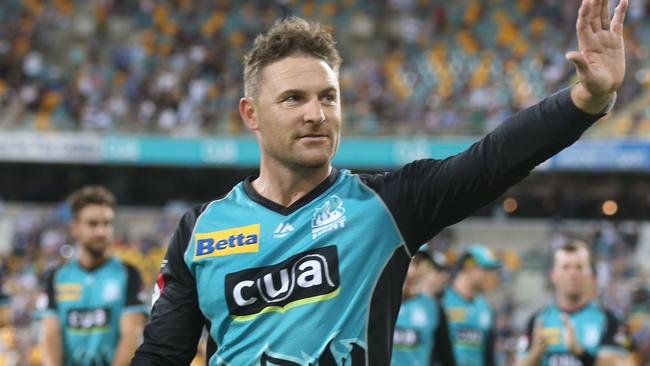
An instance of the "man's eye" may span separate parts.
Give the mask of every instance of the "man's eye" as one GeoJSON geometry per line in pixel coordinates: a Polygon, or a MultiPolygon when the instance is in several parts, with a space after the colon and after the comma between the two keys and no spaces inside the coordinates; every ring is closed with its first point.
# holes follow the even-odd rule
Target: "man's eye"
{"type": "Polygon", "coordinates": [[[332,95],[326,95],[322,97],[323,100],[327,102],[332,102],[336,101],[336,96],[332,95]]]}
{"type": "Polygon", "coordinates": [[[298,102],[300,99],[301,98],[297,95],[292,95],[287,97],[283,100],[286,102],[298,102]]]}

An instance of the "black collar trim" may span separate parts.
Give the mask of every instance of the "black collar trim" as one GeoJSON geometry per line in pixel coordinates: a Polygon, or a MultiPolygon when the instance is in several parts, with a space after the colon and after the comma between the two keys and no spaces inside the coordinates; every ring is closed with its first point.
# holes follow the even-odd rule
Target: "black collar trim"
{"type": "Polygon", "coordinates": [[[337,180],[340,174],[339,170],[333,167],[332,170],[328,177],[311,191],[289,206],[285,207],[266,198],[259,194],[252,186],[252,181],[258,177],[254,176],[247,177],[243,183],[243,188],[246,194],[255,202],[269,209],[282,215],[287,216],[304,206],[320,195],[332,186],[337,180]]]}

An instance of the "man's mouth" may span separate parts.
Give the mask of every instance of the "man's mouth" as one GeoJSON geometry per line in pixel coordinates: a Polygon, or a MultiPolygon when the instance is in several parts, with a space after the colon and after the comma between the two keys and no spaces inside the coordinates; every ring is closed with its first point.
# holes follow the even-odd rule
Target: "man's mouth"
{"type": "Polygon", "coordinates": [[[323,134],[308,134],[297,137],[299,140],[310,141],[317,141],[325,139],[327,139],[327,135],[323,134]]]}

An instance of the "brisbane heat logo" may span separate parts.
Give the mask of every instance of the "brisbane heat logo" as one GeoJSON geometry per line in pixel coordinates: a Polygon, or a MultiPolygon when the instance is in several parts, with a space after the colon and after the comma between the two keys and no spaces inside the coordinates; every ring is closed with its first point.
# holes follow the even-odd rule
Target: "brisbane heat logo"
{"type": "Polygon", "coordinates": [[[338,258],[336,246],[327,246],[297,254],[280,263],[275,265],[248,269],[226,275],[225,280],[225,286],[226,298],[230,313],[235,320],[242,321],[250,320],[259,314],[274,311],[283,312],[291,308],[298,306],[329,299],[338,295],[340,283],[339,277],[338,258]]]}
{"type": "Polygon", "coordinates": [[[333,195],[322,205],[317,208],[312,218],[312,237],[314,239],[327,232],[344,227],[346,219],[345,214],[345,209],[343,206],[343,201],[338,196],[333,195]]]}

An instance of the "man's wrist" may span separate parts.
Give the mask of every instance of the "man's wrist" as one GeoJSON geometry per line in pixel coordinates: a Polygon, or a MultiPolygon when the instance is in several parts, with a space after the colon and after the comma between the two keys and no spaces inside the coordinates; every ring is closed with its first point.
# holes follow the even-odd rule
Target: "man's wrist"
{"type": "Polygon", "coordinates": [[[576,107],[586,113],[594,115],[598,114],[607,113],[612,109],[617,95],[615,91],[600,95],[595,95],[588,91],[581,83],[576,83],[571,90],[571,97],[572,101],[576,107]]]}

